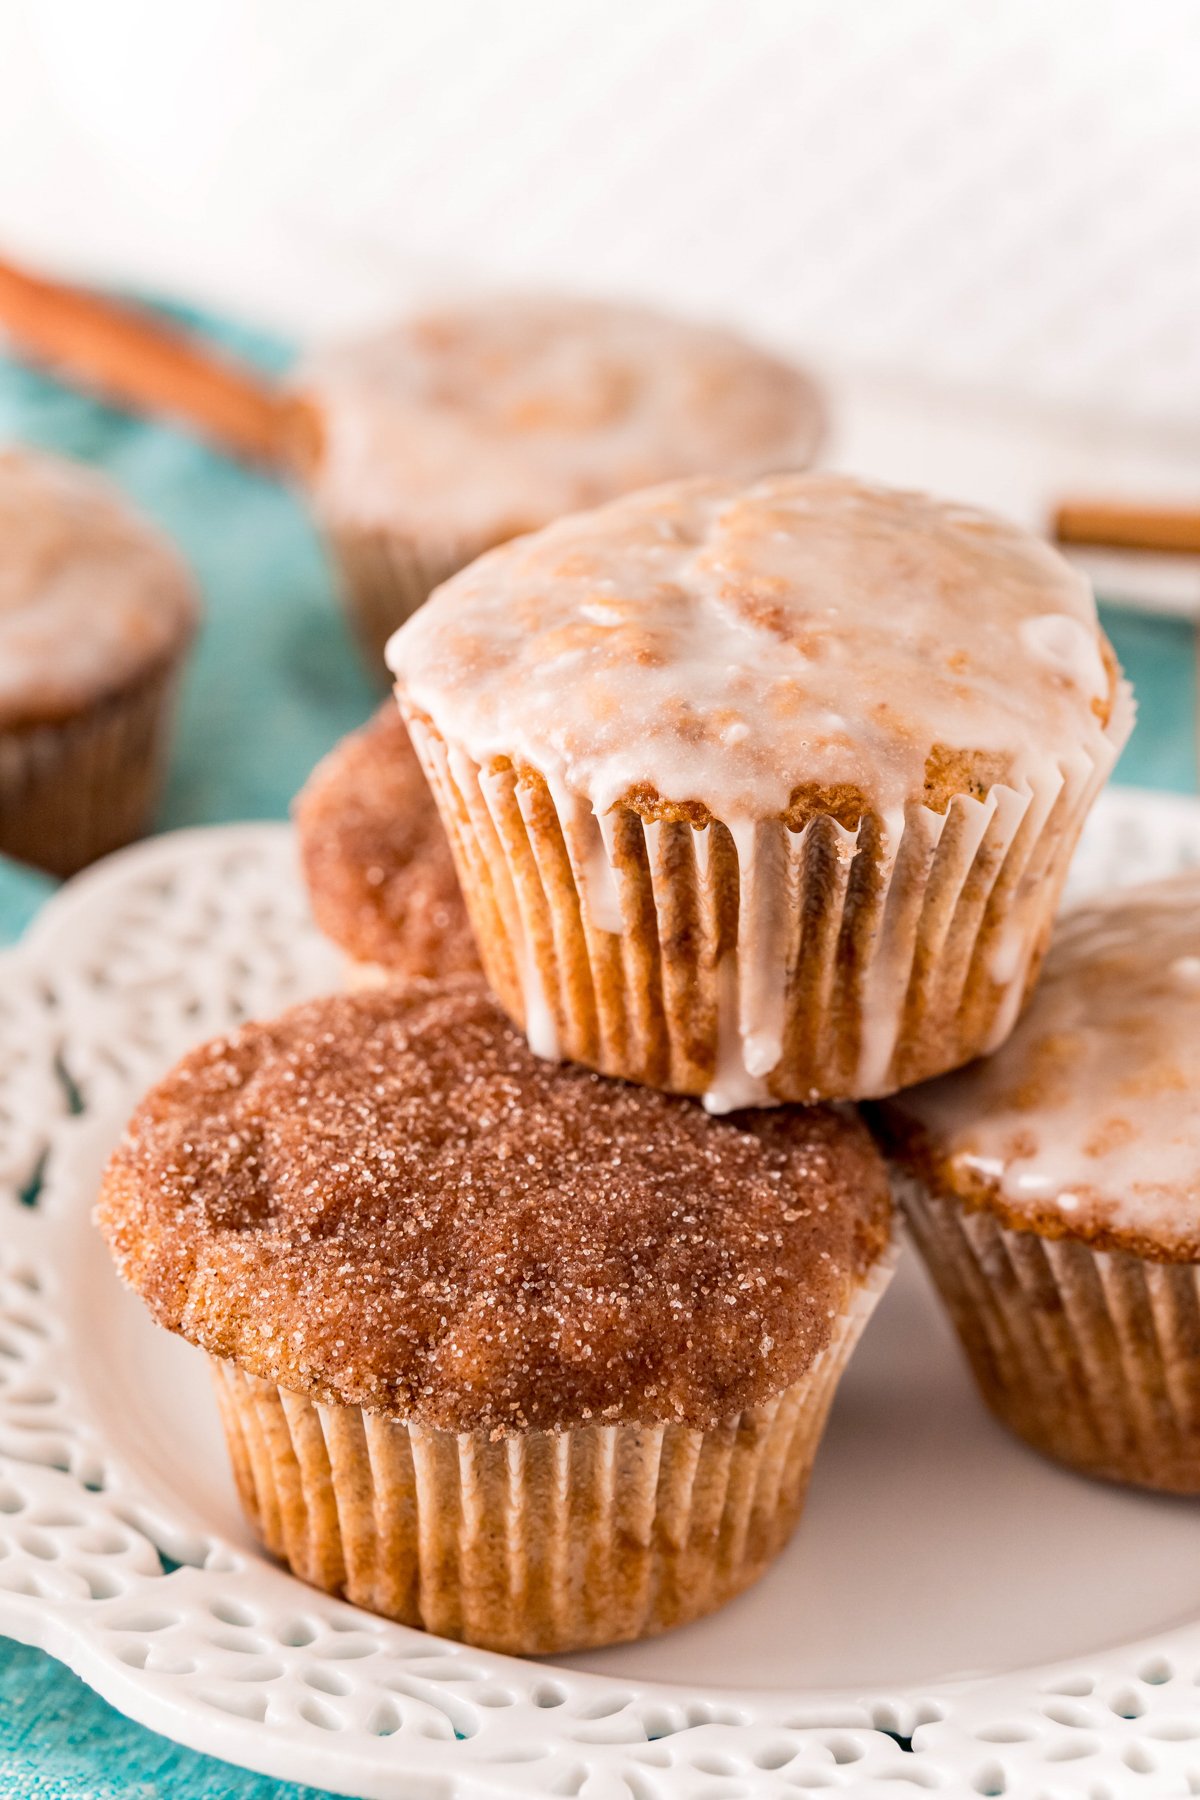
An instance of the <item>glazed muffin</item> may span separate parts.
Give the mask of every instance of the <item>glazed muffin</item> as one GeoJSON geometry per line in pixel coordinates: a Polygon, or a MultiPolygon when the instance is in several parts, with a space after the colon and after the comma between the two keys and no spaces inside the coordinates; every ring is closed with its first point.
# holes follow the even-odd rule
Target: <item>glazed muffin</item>
{"type": "Polygon", "coordinates": [[[1200,870],[1186,876],[1115,894],[1068,914],[1059,925],[1037,993],[1007,1044],[994,1057],[889,1101],[880,1118],[913,1232],[960,1333],[983,1396],[996,1415],[1037,1449],[1091,1475],[1181,1493],[1200,1494],[1200,870]]]}
{"type": "Polygon", "coordinates": [[[366,726],[348,736],[316,767],[294,805],[303,872],[316,924],[347,957],[347,983],[353,987],[479,971],[478,956],[444,829],[397,706],[388,701],[366,726]]]}
{"type": "Polygon", "coordinates": [[[729,333],[630,306],[558,297],[494,296],[425,313],[376,336],[329,352],[302,370],[304,392],[321,410],[323,450],[313,481],[314,500],[340,568],[350,616],[369,662],[382,677],[386,638],[436,585],[490,547],[569,512],[671,477],[713,472],[742,476],[810,463],[823,431],[822,405],[808,376],[729,333]]]}
{"type": "Polygon", "coordinates": [[[754,1114],[715,1123],[690,1102],[537,1061],[480,982],[466,978],[318,1000],[193,1052],[144,1100],[107,1171],[97,1214],[121,1273],[160,1321],[210,1354],[241,1499],[262,1540],[306,1580],[408,1624],[515,1653],[558,1651],[644,1636],[708,1612],[756,1578],[792,1532],[835,1384],[890,1271],[887,1175],[864,1127],[832,1111],[754,1114]]]}
{"type": "Polygon", "coordinates": [[[748,486],[703,479],[641,493],[494,551],[446,585],[389,647],[399,699],[446,823],[489,981],[538,1051],[672,1090],[704,1095],[710,1108],[879,1095],[949,1068],[1004,1040],[1034,979],[1078,830],[1128,731],[1132,712],[1087,585],[1050,547],[1016,528],[965,508],[832,475],[777,475],[748,486]]]}
{"type": "Polygon", "coordinates": [[[165,540],[131,512],[114,489],[92,472],[39,452],[0,448],[0,853],[64,876],[137,837],[146,828],[163,780],[175,686],[199,616],[196,594],[181,561],[165,540]]]}

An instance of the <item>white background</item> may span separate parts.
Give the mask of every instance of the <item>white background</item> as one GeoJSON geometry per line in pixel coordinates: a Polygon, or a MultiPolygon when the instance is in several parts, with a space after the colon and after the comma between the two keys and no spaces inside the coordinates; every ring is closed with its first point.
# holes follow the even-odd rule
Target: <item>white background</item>
{"type": "Polygon", "coordinates": [[[1064,484],[1200,490],[1200,0],[580,0],[0,0],[0,245],[50,267],[155,286],[307,332],[355,325],[414,297],[472,282],[588,287],[733,319],[818,362],[837,384],[840,452],[881,472],[958,488],[1031,513],[1064,484]]]}

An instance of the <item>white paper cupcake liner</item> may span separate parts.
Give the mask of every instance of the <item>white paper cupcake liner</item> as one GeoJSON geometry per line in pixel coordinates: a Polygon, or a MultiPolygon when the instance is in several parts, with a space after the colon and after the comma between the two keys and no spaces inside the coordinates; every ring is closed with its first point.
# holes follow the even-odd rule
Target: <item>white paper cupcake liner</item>
{"type": "Polygon", "coordinates": [[[997,784],[982,799],[956,794],[942,813],[916,802],[894,819],[865,818],[853,831],[822,815],[795,832],[779,820],[746,827],[648,821],[624,806],[598,818],[580,799],[502,761],[484,768],[417,713],[408,714],[409,728],[445,822],[489,981],[538,1054],[575,1059],[609,1074],[703,1097],[712,1108],[880,1096],[944,1071],[1002,1043],[1038,970],[1078,832],[1128,732],[1132,714],[1123,689],[1098,760],[1082,751],[1022,791],[997,784]]]}
{"type": "Polygon", "coordinates": [[[652,1635],[711,1611],[756,1579],[786,1542],[799,1514],[834,1391],[847,1360],[891,1276],[894,1258],[889,1251],[863,1283],[834,1338],[803,1379],[770,1401],[705,1432],[676,1425],[593,1425],[562,1432],[538,1431],[502,1438],[417,1428],[358,1408],[319,1404],[210,1358],[237,1485],[245,1510],[265,1545],[306,1581],[402,1622],[513,1654],[558,1652],[652,1635]]]}
{"type": "Polygon", "coordinates": [[[1122,1252],[1099,1252],[1082,1241],[1011,1229],[987,1210],[969,1210],[954,1199],[934,1196],[913,1176],[899,1175],[896,1188],[912,1232],[956,1327],[984,1400],[997,1417],[1034,1448],[1086,1474],[1176,1493],[1200,1495],[1200,1263],[1155,1261],[1122,1252]]]}

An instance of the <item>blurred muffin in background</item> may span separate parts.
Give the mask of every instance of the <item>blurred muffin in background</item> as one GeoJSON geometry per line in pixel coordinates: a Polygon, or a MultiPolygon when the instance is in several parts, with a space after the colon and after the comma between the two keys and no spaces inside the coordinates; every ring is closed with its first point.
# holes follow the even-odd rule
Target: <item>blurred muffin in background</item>
{"type": "Polygon", "coordinates": [[[376,986],[389,981],[478,972],[480,962],[440,817],[397,707],[388,700],[366,726],[344,738],[316,768],[294,804],[303,873],[317,925],[345,955],[350,987],[376,986]]]}
{"type": "Polygon", "coordinates": [[[824,432],[823,404],[809,375],[728,332],[638,308],[563,297],[491,297],[435,310],[314,358],[300,373],[303,390],[320,407],[323,444],[313,497],[338,561],[350,616],[369,662],[383,676],[382,650],[389,635],[439,583],[487,549],[563,515],[671,477],[702,473],[742,476],[810,465],[824,432]]]}
{"type": "Polygon", "coordinates": [[[0,852],[64,877],[137,837],[147,828],[165,771],[172,704],[181,667],[196,630],[200,608],[191,578],[170,544],[130,510],[117,491],[95,473],[44,453],[13,448],[0,450],[0,852]]]}

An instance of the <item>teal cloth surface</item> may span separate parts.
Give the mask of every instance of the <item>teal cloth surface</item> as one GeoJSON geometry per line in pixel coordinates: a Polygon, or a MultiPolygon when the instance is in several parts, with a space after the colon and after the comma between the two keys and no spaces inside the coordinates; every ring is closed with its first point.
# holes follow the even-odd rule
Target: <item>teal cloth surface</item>
{"type": "MultiPolygon", "coordinates": [[[[23,440],[103,465],[142,509],[174,536],[199,577],[207,607],[205,627],[185,685],[177,748],[160,819],[163,828],[242,818],[281,817],[312,764],[337,738],[367,716],[375,699],[345,632],[326,562],[300,499],[279,485],[210,453],[181,431],[131,420],[0,359],[0,441],[23,440]]],[[[311,1792],[253,1776],[184,1750],[126,1721],[51,1659],[22,1647],[0,1643],[0,1800],[155,1800],[171,1792],[198,1800],[304,1800],[311,1792]]],[[[1187,792],[1196,790],[1196,643],[1191,626],[1106,608],[1106,624],[1140,698],[1140,723],[1116,775],[1119,780],[1187,792]]],[[[17,937],[55,884],[0,858],[0,944],[17,937]]],[[[196,319],[190,320],[272,369],[286,362],[285,346],[196,319]]]]}
{"type": "Polygon", "coordinates": [[[250,1774],[226,1763],[197,1754],[130,1723],[52,1658],[26,1647],[6,1643],[0,1656],[0,1800],[324,1800],[317,1791],[250,1774]]]}
{"type": "Polygon", "coordinates": [[[1197,792],[1197,760],[1200,753],[1200,701],[1198,697],[1200,630],[1189,621],[1159,617],[1103,604],[1100,612],[1121,663],[1134,686],[1138,704],[1137,726],[1113,776],[1119,782],[1188,793],[1197,792]]]}

